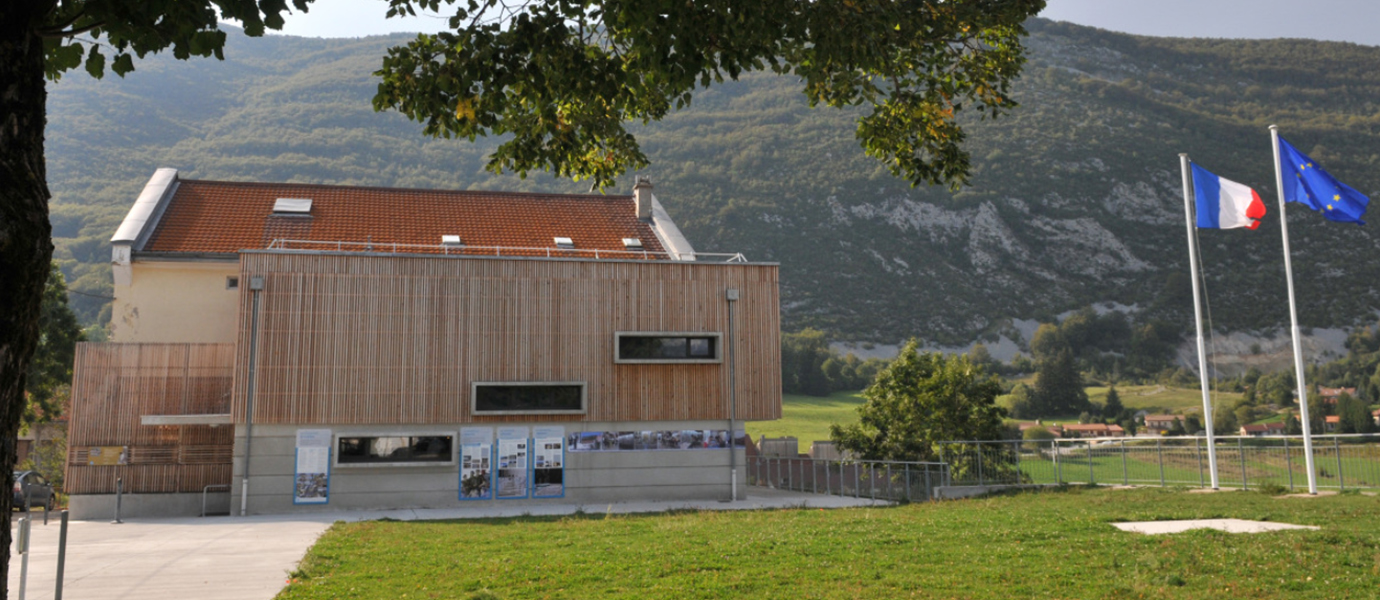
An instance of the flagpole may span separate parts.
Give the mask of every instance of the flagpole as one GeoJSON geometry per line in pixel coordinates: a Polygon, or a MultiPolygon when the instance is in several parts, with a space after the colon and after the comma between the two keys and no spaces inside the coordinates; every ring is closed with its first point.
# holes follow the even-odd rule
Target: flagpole
{"type": "Polygon", "coordinates": [[[1184,194],[1184,202],[1190,260],[1191,279],[1193,288],[1194,309],[1201,388],[1202,393],[1209,463],[1209,470],[1212,489],[1219,490],[1219,485],[1208,377],[1202,321],[1197,247],[1191,194],[1192,188],[1188,154],[1180,154],[1184,194]]]}
{"type": "Polygon", "coordinates": [[[1276,176],[1276,184],[1279,203],[1284,256],[1291,323],[1292,342],[1296,374],[1297,390],[1300,408],[1309,494],[1317,495],[1316,475],[1307,400],[1304,366],[1296,308],[1287,222],[1285,210],[1285,200],[1278,130],[1276,125],[1270,125],[1276,176]]]}

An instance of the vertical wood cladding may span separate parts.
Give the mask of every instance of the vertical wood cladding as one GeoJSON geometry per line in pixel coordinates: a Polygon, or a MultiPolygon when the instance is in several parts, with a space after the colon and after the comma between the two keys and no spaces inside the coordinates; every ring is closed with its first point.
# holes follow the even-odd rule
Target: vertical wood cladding
{"type": "MultiPolygon", "coordinates": [[[[727,419],[729,364],[613,364],[615,331],[721,331],[728,343],[728,288],[741,289],[741,300],[734,303],[735,336],[732,342],[737,385],[737,417],[743,421],[780,418],[779,301],[776,265],[645,261],[497,259],[247,252],[241,254],[242,283],[257,275],[266,278],[260,301],[254,416],[255,423],[390,424],[537,421],[638,421],[727,419]],[[584,415],[515,417],[470,416],[470,383],[474,381],[585,381],[588,385],[588,412],[584,415]]],[[[248,365],[253,292],[241,285],[238,361],[248,365]]],[[[243,418],[248,369],[236,370],[234,406],[237,421],[243,418]]]]}
{"type": "Polygon", "coordinates": [[[123,478],[126,493],[199,492],[208,484],[229,484],[234,431],[233,426],[141,426],[141,415],[225,414],[230,410],[234,363],[234,344],[82,343],[77,346],[68,430],[68,462],[64,485],[70,494],[113,493],[116,478],[123,478]],[[91,446],[128,446],[128,464],[116,466],[87,466],[88,452],[91,446]]]}

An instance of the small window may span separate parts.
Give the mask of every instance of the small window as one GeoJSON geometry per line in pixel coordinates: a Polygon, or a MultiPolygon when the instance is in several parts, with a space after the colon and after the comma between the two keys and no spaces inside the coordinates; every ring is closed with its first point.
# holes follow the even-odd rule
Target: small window
{"type": "Polygon", "coordinates": [[[574,249],[575,246],[572,238],[566,237],[555,237],[554,242],[558,249],[574,249]]]}
{"type": "Polygon", "coordinates": [[[638,238],[623,238],[622,242],[625,247],[630,250],[640,250],[644,247],[641,240],[638,238]]]}
{"type": "Polygon", "coordinates": [[[721,363],[720,333],[642,332],[620,332],[616,334],[615,363],[721,363]]]}
{"type": "Polygon", "coordinates": [[[453,451],[453,435],[419,435],[417,436],[340,436],[337,440],[337,464],[342,465],[423,465],[450,464],[455,462],[453,451]]]}
{"type": "Polygon", "coordinates": [[[238,276],[226,276],[226,290],[237,290],[239,286],[239,280],[238,276]]]}
{"type": "Polygon", "coordinates": [[[586,410],[585,382],[552,382],[548,383],[510,382],[477,382],[473,384],[472,403],[472,414],[479,415],[545,414],[584,414],[586,410]]]}

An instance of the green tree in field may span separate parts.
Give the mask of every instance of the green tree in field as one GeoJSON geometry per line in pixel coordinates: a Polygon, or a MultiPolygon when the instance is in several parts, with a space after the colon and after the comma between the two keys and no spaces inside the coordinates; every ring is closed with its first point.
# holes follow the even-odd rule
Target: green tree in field
{"type": "Polygon", "coordinates": [[[1218,435],[1235,435],[1239,433],[1239,424],[1234,404],[1228,402],[1220,402],[1214,407],[1213,414],[1213,425],[1214,433],[1218,435]]]}
{"type": "Polygon", "coordinates": [[[1090,407],[1080,371],[1070,349],[1066,348],[1057,351],[1053,356],[1041,360],[1037,371],[1036,382],[1032,398],[1033,412],[1042,417],[1077,415],[1090,407]]]}
{"type": "Polygon", "coordinates": [[[1190,414],[1184,417],[1182,427],[1186,434],[1194,435],[1205,430],[1199,418],[1195,415],[1190,414]]]}
{"type": "Polygon", "coordinates": [[[1373,433],[1376,429],[1369,407],[1363,402],[1347,393],[1342,393],[1337,399],[1337,413],[1339,417],[1338,433],[1373,433]]]}
{"type": "Polygon", "coordinates": [[[781,356],[783,391],[790,393],[818,396],[827,396],[831,391],[830,381],[824,369],[824,364],[832,357],[824,332],[812,328],[808,328],[799,332],[783,334],[781,340],[781,356]]]}
{"type": "Polygon", "coordinates": [[[1116,419],[1120,417],[1125,408],[1114,385],[1109,387],[1103,407],[1103,417],[1110,419],[1116,419]]]}
{"type": "Polygon", "coordinates": [[[994,403],[1001,390],[999,382],[965,357],[918,351],[918,341],[910,340],[893,362],[879,373],[876,381],[862,393],[867,402],[858,408],[859,422],[845,426],[830,425],[830,437],[838,447],[864,459],[877,460],[929,461],[939,458],[937,442],[948,440],[999,440],[1004,434],[1002,419],[1004,411],[994,403]]]}

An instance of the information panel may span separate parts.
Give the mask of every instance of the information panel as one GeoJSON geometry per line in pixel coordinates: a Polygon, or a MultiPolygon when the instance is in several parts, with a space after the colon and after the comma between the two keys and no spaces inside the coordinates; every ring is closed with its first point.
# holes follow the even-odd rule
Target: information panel
{"type": "Polygon", "coordinates": [[[532,494],[534,498],[558,498],[565,496],[564,477],[565,464],[564,447],[564,427],[558,426],[535,427],[533,431],[533,447],[532,494]]]}
{"type": "Polygon", "coordinates": [[[493,497],[493,480],[492,476],[493,452],[493,429],[487,427],[461,428],[460,435],[461,466],[460,471],[460,500],[487,500],[493,497]]]}
{"type": "Polygon", "coordinates": [[[331,431],[327,429],[297,430],[296,448],[294,504],[327,504],[329,498],[330,470],[331,431]]]}
{"type": "Polygon", "coordinates": [[[497,472],[496,494],[499,499],[528,498],[529,466],[529,451],[528,426],[498,428],[497,455],[497,472]]]}

